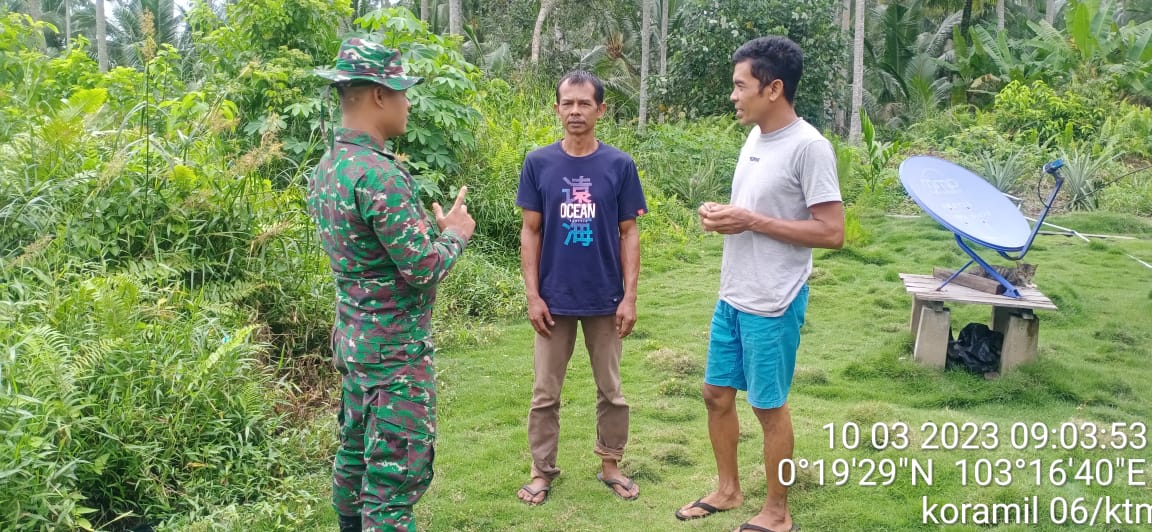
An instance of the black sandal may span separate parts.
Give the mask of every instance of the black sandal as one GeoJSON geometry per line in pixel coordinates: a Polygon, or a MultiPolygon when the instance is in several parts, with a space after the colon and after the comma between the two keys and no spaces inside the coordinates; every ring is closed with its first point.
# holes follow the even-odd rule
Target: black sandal
{"type": "Polygon", "coordinates": [[[631,491],[635,486],[633,479],[625,478],[624,481],[616,479],[605,479],[602,473],[597,473],[596,478],[605,485],[618,497],[624,500],[629,501],[635,500],[639,497],[639,493],[629,497],[622,495],[615,489],[615,486],[619,486],[627,491],[631,491]]]}
{"type": "Polygon", "coordinates": [[[533,499],[541,493],[544,493],[544,498],[537,502],[533,502],[520,499],[521,502],[529,506],[536,506],[544,504],[549,498],[551,486],[546,486],[534,491],[530,484],[526,484],[521,487],[521,490],[526,491],[533,499]]]}
{"type": "Polygon", "coordinates": [[[705,511],[706,513],[698,515],[685,515],[678,509],[675,513],[676,519],[683,521],[706,518],[717,513],[728,511],[730,509],[719,509],[707,503],[702,502],[702,497],[690,505],[689,508],[699,508],[705,511]]]}

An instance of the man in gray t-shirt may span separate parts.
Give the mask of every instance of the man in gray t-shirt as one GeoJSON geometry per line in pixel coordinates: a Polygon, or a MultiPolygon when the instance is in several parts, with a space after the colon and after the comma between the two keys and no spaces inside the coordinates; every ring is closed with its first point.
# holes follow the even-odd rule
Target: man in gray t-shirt
{"type": "Polygon", "coordinates": [[[705,230],[725,234],[719,298],[712,320],[703,394],[708,412],[708,426],[718,470],[717,490],[675,511],[680,520],[700,518],[740,506],[744,501],[737,470],[738,420],[734,404],[737,390],[744,390],[763,429],[767,493],[761,512],[741,526],[740,530],[783,532],[797,529],[787,506],[787,488],[780,482],[779,463],[792,455],[794,436],[787,401],[808,300],[807,280],[811,272],[813,248],[839,248],[843,245],[844,217],[832,145],[815,128],[796,115],[793,102],[803,67],[802,51],[794,42],[782,37],[763,37],[748,42],[735,51],[732,100],[741,125],[754,126],[741,150],[732,186],[730,205],[706,203],[698,210],[705,230]]]}

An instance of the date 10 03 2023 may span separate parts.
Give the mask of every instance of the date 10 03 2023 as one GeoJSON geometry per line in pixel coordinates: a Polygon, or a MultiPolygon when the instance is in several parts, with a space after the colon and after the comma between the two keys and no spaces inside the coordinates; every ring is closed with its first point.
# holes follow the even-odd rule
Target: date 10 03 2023
{"type": "Polygon", "coordinates": [[[1068,421],[1051,424],[1043,422],[1016,422],[1005,425],[992,422],[925,422],[917,425],[899,421],[867,424],[851,422],[825,424],[822,428],[827,434],[829,449],[854,450],[863,447],[879,450],[891,449],[948,450],[995,450],[1008,447],[1018,450],[1026,449],[1140,451],[1148,447],[1148,426],[1141,421],[1101,423],[1086,421],[1068,421]]]}

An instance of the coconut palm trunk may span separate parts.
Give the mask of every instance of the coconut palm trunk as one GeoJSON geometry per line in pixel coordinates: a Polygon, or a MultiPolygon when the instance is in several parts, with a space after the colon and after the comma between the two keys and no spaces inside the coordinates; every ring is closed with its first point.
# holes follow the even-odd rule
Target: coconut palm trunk
{"type": "Polygon", "coordinates": [[[532,35],[530,60],[532,64],[537,64],[539,60],[541,48],[541,40],[544,23],[548,15],[558,2],[558,0],[541,0],[541,4],[535,24],[532,35]]]}
{"type": "Polygon", "coordinates": [[[860,112],[863,101],[863,82],[864,66],[863,62],[865,29],[865,0],[855,0],[855,18],[853,56],[853,73],[849,138],[853,142],[860,140],[861,130],[861,123],[860,112]]]}

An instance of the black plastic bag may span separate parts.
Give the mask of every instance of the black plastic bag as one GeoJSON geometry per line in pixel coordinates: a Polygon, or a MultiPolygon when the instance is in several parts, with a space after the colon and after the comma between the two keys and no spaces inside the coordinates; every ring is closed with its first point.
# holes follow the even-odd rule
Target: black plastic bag
{"type": "Polygon", "coordinates": [[[983,374],[999,371],[1003,334],[992,330],[987,326],[981,323],[969,323],[960,331],[959,338],[953,341],[951,337],[951,330],[947,354],[947,368],[962,368],[977,374],[983,374]]]}

